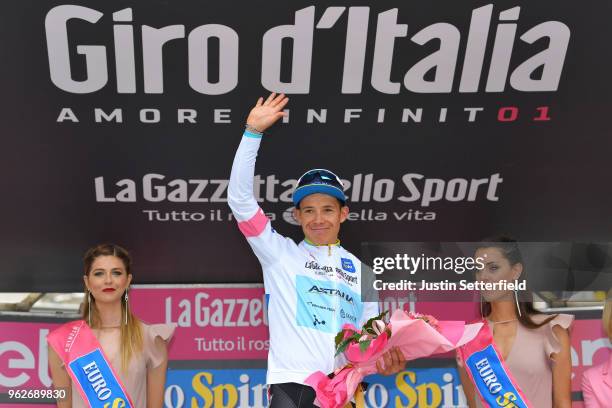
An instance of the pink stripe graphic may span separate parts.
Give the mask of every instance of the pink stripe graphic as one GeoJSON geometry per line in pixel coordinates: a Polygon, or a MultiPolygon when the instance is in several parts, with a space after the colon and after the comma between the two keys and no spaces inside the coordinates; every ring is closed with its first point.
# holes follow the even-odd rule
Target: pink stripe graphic
{"type": "Polygon", "coordinates": [[[238,227],[245,237],[255,237],[261,234],[264,230],[266,225],[269,220],[260,208],[256,214],[249,220],[238,223],[238,227]]]}

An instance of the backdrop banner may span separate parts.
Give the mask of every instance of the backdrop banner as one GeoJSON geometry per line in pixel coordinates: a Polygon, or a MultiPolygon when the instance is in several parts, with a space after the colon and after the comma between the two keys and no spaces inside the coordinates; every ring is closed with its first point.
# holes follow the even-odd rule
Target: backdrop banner
{"type": "Polygon", "coordinates": [[[258,2],[146,1],[124,0],[111,2],[6,0],[0,18],[3,97],[0,103],[2,119],[0,241],[4,291],[66,291],[80,289],[80,256],[89,246],[109,240],[131,249],[135,259],[135,278],[138,283],[261,282],[260,270],[227,207],[227,185],[233,156],[241,137],[246,116],[258,97],[272,91],[289,93],[288,117],[263,139],[256,172],[255,193],[279,232],[298,239],[302,236],[291,215],[291,192],[297,177],[310,167],[325,167],[336,171],[345,181],[350,214],[340,236],[345,246],[358,254],[360,242],[427,241],[474,241],[503,231],[523,241],[612,241],[612,192],[609,188],[611,138],[608,118],[612,57],[600,39],[612,38],[611,3],[598,0],[585,7],[559,1],[390,1],[374,4],[362,1],[274,2],[263,4],[258,2]]]}
{"type": "MultiPolygon", "coordinates": [[[[245,286],[204,286],[197,288],[153,288],[139,287],[132,290],[130,300],[136,314],[148,323],[174,323],[179,324],[169,345],[169,367],[165,395],[165,407],[195,406],[260,407],[265,400],[265,373],[268,342],[268,334],[265,307],[260,305],[264,292],[260,285],[245,286]]],[[[0,323],[0,407],[15,407],[19,403],[52,403],[50,399],[28,397],[28,391],[47,390],[52,386],[48,366],[47,334],[67,319],[35,319],[29,322],[16,321],[6,315],[0,323]]],[[[405,370],[393,376],[372,376],[367,379],[371,385],[366,395],[369,407],[402,406],[436,407],[466,406],[455,363],[454,354],[450,354],[410,362],[405,370]]],[[[572,382],[573,400],[580,401],[580,383],[583,371],[606,360],[611,349],[599,319],[581,318],[575,321],[571,332],[572,382]]],[[[476,307],[474,303],[404,303],[382,300],[381,308],[391,310],[398,308],[432,314],[441,319],[470,319],[475,317],[476,307]]]]}

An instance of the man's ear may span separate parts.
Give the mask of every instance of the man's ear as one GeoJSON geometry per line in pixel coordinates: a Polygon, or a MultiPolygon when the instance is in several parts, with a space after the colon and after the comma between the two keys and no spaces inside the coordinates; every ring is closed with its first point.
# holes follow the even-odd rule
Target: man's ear
{"type": "Polygon", "coordinates": [[[345,205],[341,207],[340,216],[340,222],[343,223],[348,218],[349,210],[348,206],[345,205]]]}
{"type": "Polygon", "coordinates": [[[296,207],[294,207],[292,213],[293,217],[297,222],[300,226],[301,224],[301,215],[300,210],[296,207]]]}

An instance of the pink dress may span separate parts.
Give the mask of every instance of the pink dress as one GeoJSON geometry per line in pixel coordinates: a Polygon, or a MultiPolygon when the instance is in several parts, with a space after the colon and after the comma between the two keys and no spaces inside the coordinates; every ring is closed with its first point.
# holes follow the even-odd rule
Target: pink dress
{"type": "Polygon", "coordinates": [[[599,365],[592,367],[584,372],[582,378],[582,388],[585,408],[603,408],[611,406],[612,402],[612,351],[609,354],[608,360],[599,365]]]}
{"type": "MultiPolygon", "coordinates": [[[[517,324],[517,332],[509,353],[505,362],[518,385],[533,406],[539,408],[549,408],[553,406],[552,385],[553,387],[552,369],[554,362],[550,357],[552,353],[558,353],[562,348],[552,329],[557,325],[568,330],[574,319],[574,315],[560,314],[555,319],[537,329],[528,329],[521,324],[517,324]]],[[[544,321],[550,315],[533,315],[532,320],[537,323],[544,321]]],[[[478,395],[476,393],[476,406],[480,408],[483,406],[478,395]]]]}
{"type": "MultiPolygon", "coordinates": [[[[155,338],[159,337],[167,343],[173,335],[176,325],[172,324],[158,324],[148,325],[143,323],[143,352],[131,358],[127,371],[122,370],[120,346],[120,329],[92,330],[114,369],[118,374],[133,402],[136,407],[147,407],[147,388],[146,384],[147,370],[158,366],[162,363],[165,353],[162,347],[155,346],[155,338]]],[[[79,393],[72,383],[72,408],[89,408],[79,393]]]]}

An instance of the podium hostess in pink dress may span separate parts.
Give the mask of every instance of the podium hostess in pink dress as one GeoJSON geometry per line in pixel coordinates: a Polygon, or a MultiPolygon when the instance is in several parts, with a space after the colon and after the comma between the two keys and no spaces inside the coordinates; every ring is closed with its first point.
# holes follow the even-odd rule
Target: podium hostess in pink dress
{"type": "MultiPolygon", "coordinates": [[[[612,350],[608,350],[608,357],[606,361],[585,371],[582,378],[582,389],[585,408],[603,408],[612,406],[612,350]]],[[[612,291],[610,291],[604,308],[602,320],[604,331],[612,342],[612,291]]]]}
{"type": "MultiPolygon", "coordinates": [[[[172,336],[175,326],[162,324],[148,325],[142,322],[130,312],[128,289],[132,279],[130,256],[126,250],[116,245],[106,244],[94,247],[87,251],[84,258],[84,281],[86,294],[83,311],[83,319],[73,323],[90,327],[95,339],[91,338],[101,348],[106,360],[118,377],[134,407],[162,408],[167,365],[167,342],[172,336]]],[[[58,354],[57,349],[49,346],[49,364],[54,388],[67,390],[67,398],[57,401],[58,408],[82,408],[89,407],[70,375],[66,367],[67,362],[63,361],[58,354]]],[[[49,338],[53,336],[55,345],[60,329],[50,333],[49,338]]]]}
{"type": "MultiPolygon", "coordinates": [[[[573,321],[573,316],[565,314],[549,316],[537,312],[533,307],[532,302],[519,301],[517,292],[504,290],[481,291],[481,314],[485,319],[493,335],[493,340],[515,384],[534,408],[571,408],[571,366],[569,329],[573,321]]],[[[485,243],[476,252],[475,257],[485,259],[484,268],[476,272],[476,280],[484,282],[497,282],[504,280],[511,282],[518,279],[525,279],[525,273],[517,242],[508,238],[500,237],[485,243]]],[[[474,384],[466,372],[463,361],[458,359],[461,380],[470,408],[479,408],[483,406],[474,384]]]]}

